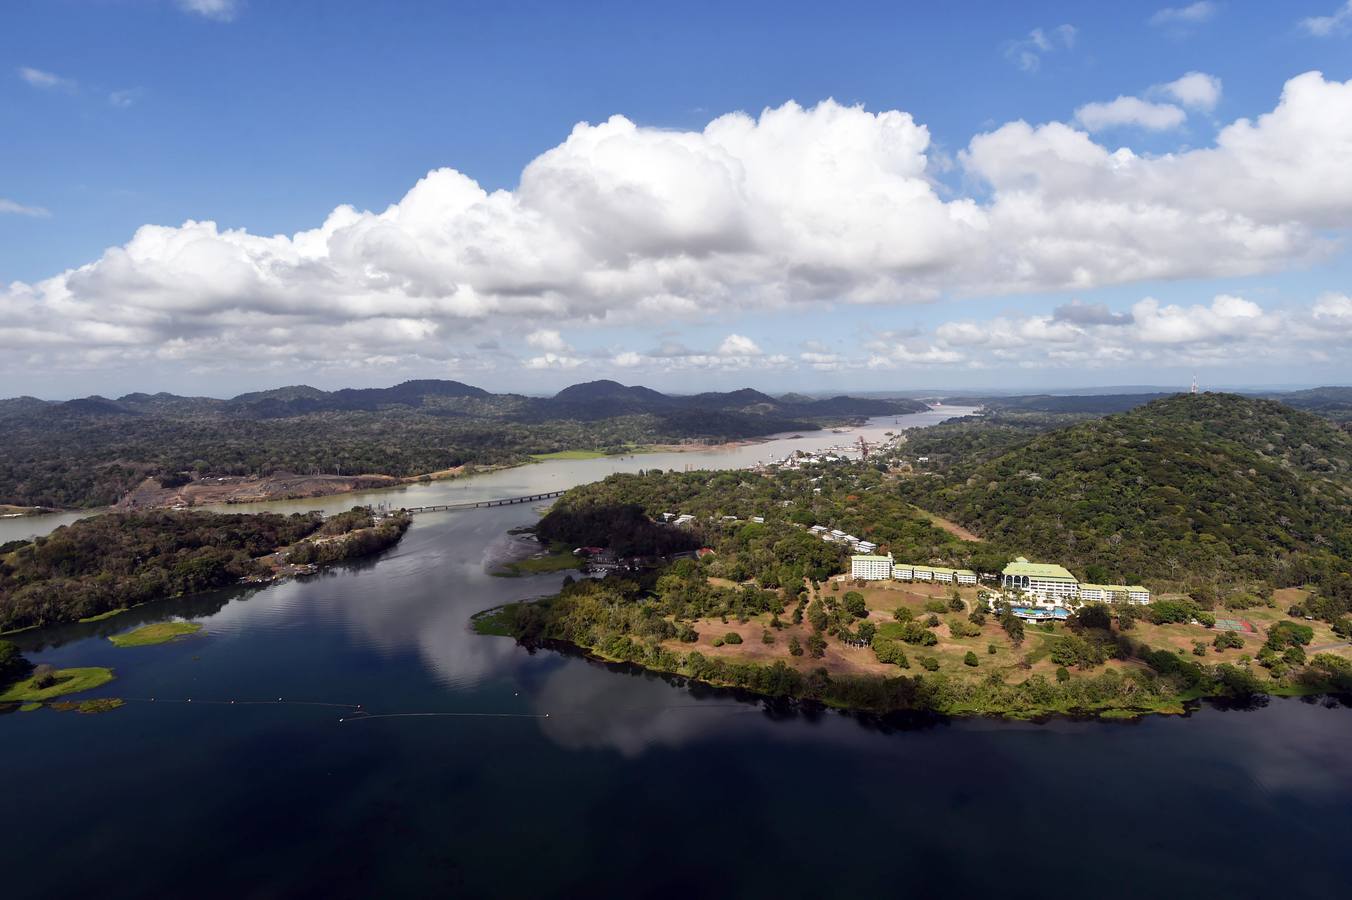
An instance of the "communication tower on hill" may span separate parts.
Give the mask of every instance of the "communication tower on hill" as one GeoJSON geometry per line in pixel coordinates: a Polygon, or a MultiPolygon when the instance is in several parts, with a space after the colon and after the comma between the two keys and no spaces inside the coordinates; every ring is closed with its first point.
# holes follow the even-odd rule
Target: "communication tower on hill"
{"type": "Polygon", "coordinates": [[[1197,380],[1195,374],[1192,379],[1190,393],[1194,395],[1199,393],[1199,389],[1197,380]]]}

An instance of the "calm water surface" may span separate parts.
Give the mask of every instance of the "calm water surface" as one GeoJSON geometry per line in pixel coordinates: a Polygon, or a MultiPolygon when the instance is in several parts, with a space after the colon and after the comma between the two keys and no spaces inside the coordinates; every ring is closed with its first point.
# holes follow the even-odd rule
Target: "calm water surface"
{"type": "MultiPolygon", "coordinates": [[[[506,639],[474,636],[465,625],[470,614],[491,605],[555,590],[559,576],[495,579],[485,569],[513,548],[505,530],[534,521],[536,510],[517,506],[419,517],[398,548],[375,560],[261,590],[234,590],[139,608],[113,620],[19,635],[32,657],[58,666],[113,664],[119,679],[97,694],[128,698],[127,707],[96,717],[45,710],[0,716],[6,828],[0,847],[4,897],[559,896],[1044,896],[1068,889],[1086,896],[1349,896],[1347,834],[1352,833],[1352,711],[1337,705],[1282,700],[1244,712],[1206,707],[1188,718],[1156,718],[1132,724],[965,721],[883,725],[831,713],[806,714],[555,653],[528,654],[506,639]],[[134,625],[178,616],[204,623],[206,636],[157,648],[116,649],[103,638],[134,625]]],[[[539,491],[560,465],[574,484],[621,469],[705,465],[685,454],[667,463],[652,456],[532,466],[460,484],[411,487],[409,495],[478,490],[487,497],[539,491]]]]}

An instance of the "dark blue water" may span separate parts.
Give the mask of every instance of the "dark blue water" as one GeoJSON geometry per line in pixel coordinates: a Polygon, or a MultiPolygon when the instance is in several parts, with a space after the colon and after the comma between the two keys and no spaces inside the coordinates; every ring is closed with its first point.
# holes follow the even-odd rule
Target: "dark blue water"
{"type": "Polygon", "coordinates": [[[533,520],[530,508],[506,508],[419,518],[398,548],[376,561],[259,591],[235,591],[147,607],[106,622],[23,636],[34,658],[59,665],[113,664],[119,680],[94,694],[125,697],[126,707],[93,717],[47,710],[0,716],[0,771],[4,772],[3,897],[538,896],[1048,896],[1348,896],[1352,891],[1346,839],[1352,832],[1352,709],[1284,700],[1247,712],[1206,707],[1186,718],[1154,718],[1131,724],[955,722],[886,727],[833,713],[801,714],[555,653],[526,654],[507,639],[474,636],[465,622],[478,609],[553,589],[559,578],[501,579],[486,575],[486,561],[508,550],[507,528],[533,520]],[[160,647],[116,649],[103,636],[177,613],[205,623],[206,636],[160,647]],[[489,716],[352,717],[355,703],[370,714],[483,713],[489,716]]]}

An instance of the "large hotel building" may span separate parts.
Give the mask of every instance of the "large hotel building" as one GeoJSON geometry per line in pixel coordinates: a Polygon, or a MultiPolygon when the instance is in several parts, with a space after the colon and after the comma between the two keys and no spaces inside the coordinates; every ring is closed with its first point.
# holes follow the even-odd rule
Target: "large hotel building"
{"type": "Polygon", "coordinates": [[[1150,592],[1140,585],[1105,585],[1081,583],[1064,567],[1052,564],[1030,563],[1022,556],[1003,568],[1002,585],[1006,591],[1021,591],[1037,603],[1052,605],[1064,603],[1123,600],[1138,603],[1150,603],[1150,592]]]}

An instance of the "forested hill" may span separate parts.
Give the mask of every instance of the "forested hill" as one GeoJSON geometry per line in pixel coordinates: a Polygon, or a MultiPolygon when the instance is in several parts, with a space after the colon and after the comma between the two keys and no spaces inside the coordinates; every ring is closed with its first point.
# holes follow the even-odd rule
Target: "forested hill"
{"type": "Polygon", "coordinates": [[[959,521],[982,536],[1033,557],[1058,560],[1098,580],[1166,579],[1182,586],[1233,586],[1251,579],[1290,585],[1329,579],[1352,568],[1352,437],[1322,419],[1273,401],[1210,393],[1168,397],[1127,412],[1032,436],[997,454],[968,461],[957,455],[936,474],[904,479],[902,490],[919,505],[959,521]]]}

